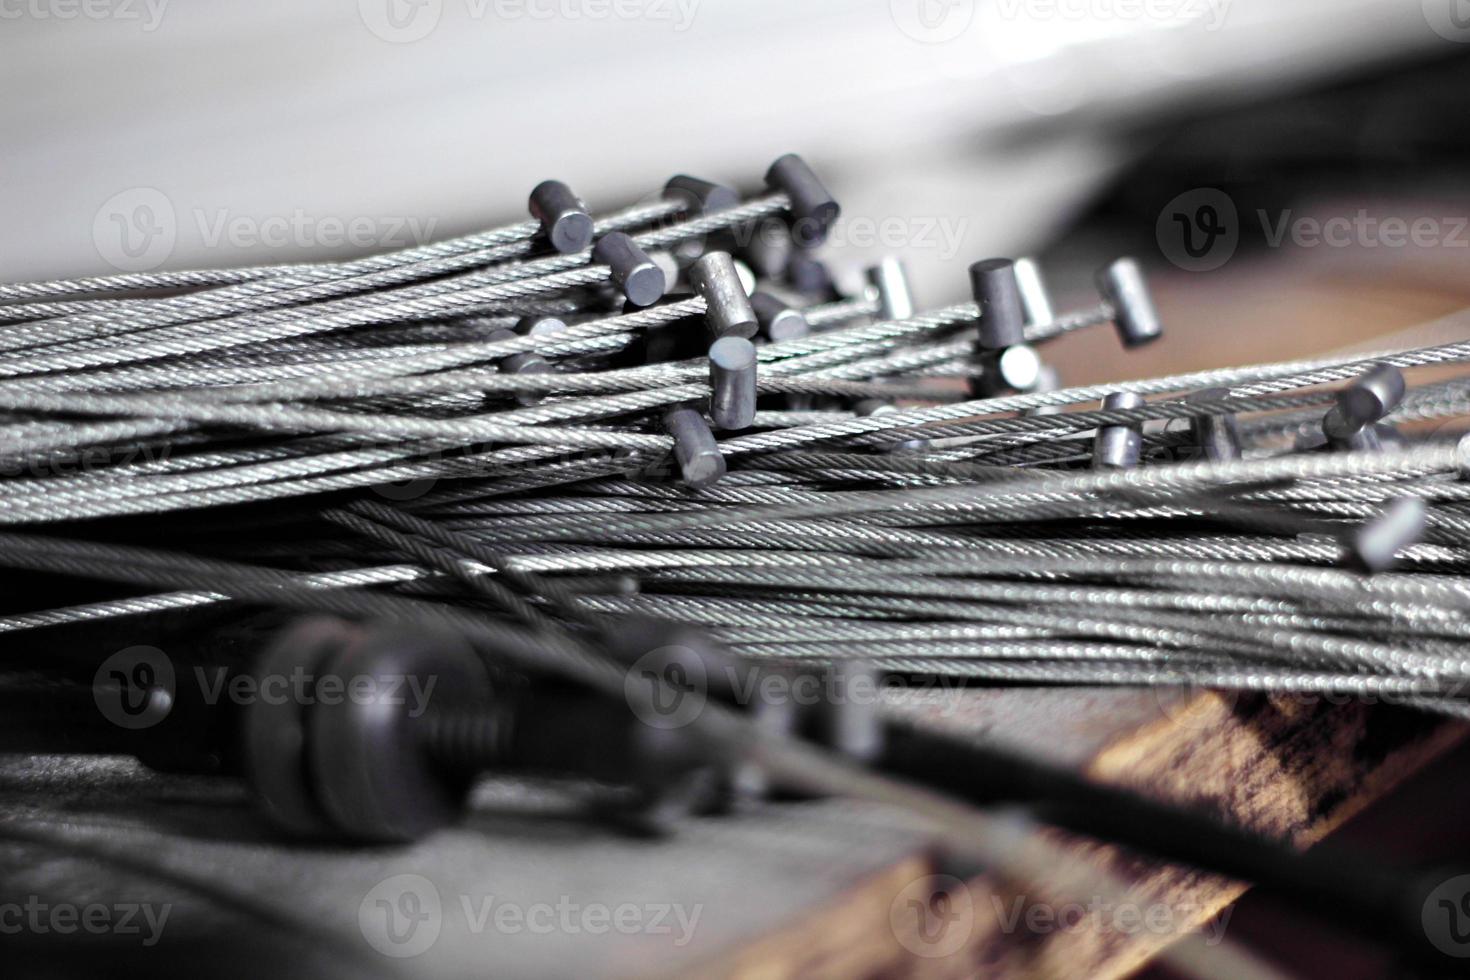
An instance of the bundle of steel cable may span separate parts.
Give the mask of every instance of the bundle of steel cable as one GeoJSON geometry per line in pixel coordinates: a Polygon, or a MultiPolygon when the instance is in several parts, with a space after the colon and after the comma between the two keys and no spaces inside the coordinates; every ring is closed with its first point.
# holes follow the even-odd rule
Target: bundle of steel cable
{"type": "MultiPolygon", "coordinates": [[[[1122,259],[1103,272],[1098,306],[1055,317],[1033,268],[990,259],[971,270],[976,301],[918,315],[895,262],[873,270],[867,292],[840,297],[809,251],[837,215],[835,203],[799,158],[786,157],[768,175],[769,193],[743,201],[727,187],[676,177],[663,198],[593,219],[564,186],[549,182],[532,195],[534,220],[455,240],[349,262],[142,274],[0,286],[0,523],[45,528],[24,565],[66,567],[60,539],[126,540],[282,569],[309,588],[372,587],[504,610],[513,597],[555,622],[566,614],[514,576],[564,584],[582,612],[708,625],[745,658],[779,667],[866,658],[887,672],[1011,683],[1182,685],[1399,697],[1434,710],[1465,714],[1469,593],[1457,579],[1470,563],[1469,456],[1445,424],[1470,410],[1470,376],[1405,389],[1401,369],[1465,364],[1470,343],[1214,370],[1103,386],[1053,387],[1033,347],[1112,320],[1129,346],[1159,337],[1159,323],[1136,264],[1122,259]],[[499,606],[412,552],[429,530],[498,558],[471,562],[475,576],[506,584],[499,606]],[[770,262],[754,238],[775,224],[787,235],[784,264],[770,262]],[[378,534],[391,516],[419,522],[404,538],[378,534]]],[[[64,601],[0,618],[0,631],[20,630],[226,601],[227,591],[64,601]]]]}
{"type": "MultiPolygon", "coordinates": [[[[1100,272],[1098,304],[1056,316],[1034,262],[987,259],[969,268],[974,300],[920,314],[896,260],[869,269],[866,289],[844,296],[814,252],[839,215],[835,200],[800,157],[778,159],[755,198],[690,176],[670,180],[661,199],[595,218],[567,186],[548,180],[530,196],[533,220],[450,241],[347,262],[149,273],[0,286],[0,568],[9,574],[0,627],[8,642],[0,692],[21,691],[67,659],[47,641],[98,628],[124,648],[176,616],[210,632],[265,607],[456,633],[493,667],[534,685],[548,675],[614,698],[641,719],[678,685],[670,675],[631,685],[634,646],[674,667],[660,638],[695,625],[699,663],[724,663],[721,644],[758,675],[921,679],[946,684],[1183,686],[1395,700],[1429,711],[1467,716],[1470,549],[1470,449],[1456,429],[1470,409],[1470,342],[1213,370],[1113,384],[1061,388],[1037,350],[1110,322],[1127,348],[1159,340],[1163,328],[1137,262],[1120,258],[1100,272]]],[[[1062,872],[1063,890],[1106,894],[1122,887],[1031,834],[1029,817],[978,815],[993,790],[913,762],[936,754],[995,775],[1026,770],[1021,783],[1074,810],[1060,825],[1089,832],[1103,792],[1072,777],[892,726],[884,757],[846,720],[818,739],[713,689],[709,705],[685,733],[698,766],[719,757],[724,779],[753,763],[777,786],[902,804],[939,827],[946,844],[1015,879],[1062,872]]],[[[1297,863],[1291,851],[1165,810],[1148,810],[1149,841],[1107,824],[1098,832],[1162,855],[1276,884],[1305,901],[1370,902],[1370,889],[1339,888],[1331,859],[1297,863]]],[[[290,752],[249,748],[259,795],[276,818],[282,786],[307,795],[397,757],[303,768],[290,752]]],[[[407,840],[437,824],[376,825],[339,800],[314,811],[346,839],[407,840]]],[[[1169,954],[1201,974],[1246,975],[1259,966],[1230,954],[1200,961],[1186,944],[1169,954]]],[[[460,751],[461,714],[397,737],[460,751]]],[[[683,794],[682,755],[643,804],[683,794]]],[[[212,729],[184,709],[169,751],[212,729]]],[[[291,665],[325,653],[287,632],[291,665]]],[[[655,747],[637,740],[633,763],[670,763],[655,747]]],[[[370,722],[360,713],[338,741],[356,744],[370,722]]],[[[34,827],[7,827],[0,836],[47,842],[34,827]]],[[[1149,803],[1108,796],[1105,805],[1132,814],[1149,803]]],[[[445,761],[424,756],[416,777],[445,761]]]]}

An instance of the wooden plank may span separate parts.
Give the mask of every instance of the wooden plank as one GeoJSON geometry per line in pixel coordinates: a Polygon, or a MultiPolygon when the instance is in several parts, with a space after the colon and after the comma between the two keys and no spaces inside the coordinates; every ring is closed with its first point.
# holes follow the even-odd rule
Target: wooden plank
{"type": "MultiPolygon", "coordinates": [[[[692,821],[666,842],[636,841],[579,818],[575,798],[532,784],[486,783],[465,826],[404,849],[281,844],[268,834],[236,783],[153,774],[124,759],[0,757],[0,817],[147,858],[164,870],[203,877],[334,931],[351,945],[365,942],[358,910],[374,887],[403,874],[430,881],[443,909],[434,946],[409,961],[416,976],[683,976],[775,978],[818,976],[1125,975],[1150,959],[1182,930],[1201,928],[1240,894],[1244,886],[1188,869],[1146,861],[1108,846],[1073,839],[1070,852],[1133,883],[1140,912],[1168,913],[1160,929],[1135,923],[1119,908],[1069,909],[1064,902],[1088,896],[1050,896],[1046,881],[1018,895],[981,876],[968,884],[969,912],[951,925],[920,912],[936,867],[923,830],[903,814],[843,801],[775,805],[747,815],[692,821]],[[474,921],[490,906],[598,908],[676,906],[697,919],[689,930],[592,931],[578,926],[539,932],[474,921]]],[[[1207,807],[1261,830],[1309,844],[1467,734],[1467,727],[1392,707],[1114,690],[956,690],[904,708],[929,725],[1009,745],[1155,797],[1207,807]]],[[[108,964],[153,969],[206,948],[257,974],[274,954],[268,933],[192,893],[75,855],[0,846],[0,877],[7,892],[69,902],[109,895],[174,905],[162,949],[107,949],[108,964]]],[[[62,947],[41,943],[38,962],[50,962],[62,947]]]]}
{"type": "MultiPolygon", "coordinates": [[[[1071,765],[1100,781],[1133,787],[1148,796],[1207,809],[1252,828],[1308,846],[1466,736],[1469,726],[1386,705],[1339,704],[1294,697],[1231,697],[1205,691],[1191,697],[1137,691],[966,691],[963,706],[946,719],[927,718],[948,731],[1030,745],[1039,756],[1071,765]]],[[[1087,896],[1053,896],[1043,881],[1021,894],[983,876],[967,882],[968,901],[948,906],[966,910],[947,927],[908,902],[934,875],[956,887],[932,861],[909,860],[770,937],[706,964],[704,975],[760,979],[865,975],[938,977],[1062,975],[1112,978],[1134,972],[1185,931],[1202,931],[1207,941],[1228,933],[1228,907],[1247,886],[1188,868],[1145,860],[1117,848],[1059,834],[1075,857],[1131,883],[1136,910],[1102,905],[1087,896]],[[870,966],[855,973],[848,968],[856,957],[870,966]]]]}

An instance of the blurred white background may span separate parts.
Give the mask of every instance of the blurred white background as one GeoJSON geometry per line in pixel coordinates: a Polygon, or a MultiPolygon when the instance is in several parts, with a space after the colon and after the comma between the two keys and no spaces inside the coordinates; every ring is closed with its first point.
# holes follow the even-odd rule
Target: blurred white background
{"type": "Polygon", "coordinates": [[[599,211],[650,195],[680,170],[755,188],[770,159],[791,149],[809,156],[846,205],[833,256],[840,271],[886,251],[906,257],[921,299],[935,303],[964,292],[963,263],[984,254],[1024,252],[1038,245],[1141,148],[1127,134],[1139,117],[1228,103],[1470,39],[1470,5],[1456,0],[618,0],[254,0],[0,0],[0,255],[0,278],[10,281],[145,268],[288,261],[401,246],[524,217],[524,196],[543,177],[566,179],[599,211]]]}

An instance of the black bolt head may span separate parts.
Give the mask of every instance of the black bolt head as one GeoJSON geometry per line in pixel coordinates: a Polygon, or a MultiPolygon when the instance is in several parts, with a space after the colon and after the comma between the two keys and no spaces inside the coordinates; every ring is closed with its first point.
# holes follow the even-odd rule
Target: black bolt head
{"type": "Polygon", "coordinates": [[[491,705],[488,674],[480,658],[460,638],[389,626],[368,627],[361,639],[342,650],[327,664],[326,675],[339,678],[351,696],[322,702],[310,708],[308,756],[322,805],[340,831],[353,840],[369,842],[403,842],[416,840],[459,819],[473,774],[446,772],[431,763],[416,723],[425,711],[491,705]]]}
{"type": "Polygon", "coordinates": [[[273,824],[290,835],[305,838],[327,838],[337,833],[318,801],[307,758],[307,715],[323,665],[358,637],[359,629],[339,619],[320,616],[303,619],[284,630],[253,664],[250,672],[258,691],[281,689],[290,693],[283,697],[258,697],[245,707],[242,721],[243,753],[246,772],[258,803],[273,824]]]}

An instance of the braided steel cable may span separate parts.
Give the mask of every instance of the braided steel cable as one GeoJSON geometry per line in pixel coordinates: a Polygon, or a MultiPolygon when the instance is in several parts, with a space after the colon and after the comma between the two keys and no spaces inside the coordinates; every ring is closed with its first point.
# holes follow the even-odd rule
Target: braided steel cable
{"type": "MultiPolygon", "coordinates": [[[[473,272],[435,282],[321,302],[307,307],[228,315],[202,324],[184,323],[148,327],[122,345],[105,336],[69,342],[16,357],[0,358],[0,376],[9,377],[182,355],[373,324],[468,313],[500,301],[534,298],[571,288],[595,285],[608,279],[608,267],[588,264],[590,253],[535,260],[494,272],[473,272]]],[[[637,236],[635,240],[646,247],[673,244],[781,210],[787,202],[777,194],[732,209],[637,236]]]]}
{"type": "MultiPolygon", "coordinates": [[[[1072,333],[1111,322],[1128,345],[1150,338],[1149,311],[1134,294],[1104,286],[1098,302],[1044,323],[997,324],[1005,310],[971,301],[920,314],[889,284],[808,304],[796,277],[778,271],[747,314],[736,285],[709,286],[709,262],[678,274],[662,303],[635,309],[620,260],[544,253],[536,222],[361,260],[231,271],[151,274],[0,288],[0,464],[0,525],[39,525],[39,534],[0,533],[0,566],[46,574],[49,607],[0,616],[0,634],[109,623],[121,632],[143,619],[261,605],[454,629],[510,672],[553,672],[625,699],[627,670],[601,647],[646,620],[703,627],[761,670],[807,672],[858,658],[884,674],[966,683],[1174,686],[1392,699],[1447,716],[1465,713],[1470,629],[1470,450],[1417,422],[1454,422],[1470,408],[1466,342],[1063,388],[1024,370],[1030,345],[1067,344],[1072,333]],[[1439,367],[1431,383],[1395,393],[1383,367],[1439,367]],[[753,359],[700,357],[716,339],[741,341],[757,329],[753,359]],[[1096,403],[1122,391],[1145,400],[1096,403]]],[[[961,836],[961,813],[714,707],[699,733],[805,788],[826,787],[921,808],[961,836]]],[[[595,222],[598,235],[626,228],[644,259],[685,264],[774,215],[800,224],[801,194],[773,193],[709,215],[666,201],[621,210],[595,222]]]]}
{"type": "MultiPolygon", "coordinates": [[[[717,437],[729,473],[712,487],[680,487],[665,411],[709,404],[713,382],[706,358],[637,363],[645,340],[700,331],[719,313],[701,293],[621,314],[607,294],[610,269],[582,254],[538,255],[534,221],[360,260],[229,271],[132,275],[0,288],[0,404],[14,478],[0,480],[0,523],[15,525],[270,506],[315,521],[314,497],[423,483],[406,507],[431,525],[391,532],[345,517],[383,551],[415,555],[422,575],[374,583],[444,587],[439,555],[412,544],[434,527],[505,554],[503,574],[634,575],[644,596],[579,596],[586,608],[656,611],[720,628],[737,648],[845,644],[892,661],[891,645],[1014,638],[1038,644],[1125,640],[1129,658],[1187,649],[1194,664],[1256,669],[1273,658],[1343,673],[1461,670],[1447,643],[1465,638],[1464,593],[1451,578],[1470,567],[1465,453],[1447,442],[1305,454],[1272,444],[1318,432],[1342,385],[1381,363],[1408,368],[1470,361],[1470,343],[1322,358],[981,398],[935,381],[945,374],[983,385],[996,369],[976,347],[982,310],[974,301],[890,320],[876,291],[800,308],[811,333],[758,344],[753,425],[717,437]],[[1406,495],[1426,505],[1425,532],[1395,549],[1401,572],[1358,580],[1338,570],[1351,531],[1406,495]],[[1190,427],[1202,416],[1240,417],[1240,459],[1193,460],[1190,427]],[[1097,434],[1114,426],[1143,430],[1141,466],[1089,472],[1097,434]],[[566,329],[500,335],[522,314],[559,316],[566,329]],[[1158,398],[1130,408],[1096,408],[1096,401],[1120,389],[1158,398]],[[1227,389],[1206,399],[1177,397],[1206,386],[1227,389]],[[124,295],[167,288],[184,293],[159,298],[124,295]],[[804,630],[789,620],[835,621],[804,630]],[[170,450],[139,458],[140,445],[170,450]]],[[[704,216],[667,200],[613,212],[596,221],[597,233],[627,229],[642,250],[683,247],[793,207],[777,192],[704,216]]],[[[1391,422],[1449,419],[1465,412],[1470,382],[1450,379],[1412,390],[1385,418],[1391,422]]],[[[1064,343],[1071,333],[1135,315],[1111,295],[1089,308],[1021,328],[1027,344],[1064,343]]],[[[369,541],[327,536],[324,553],[348,560],[369,541]]],[[[96,608],[125,616],[149,605],[131,596],[96,608]]],[[[289,555],[285,542],[262,540],[250,546],[289,555]]],[[[1059,648],[1038,660],[1075,662],[1059,648]]]]}
{"type": "MultiPolygon", "coordinates": [[[[528,222],[498,230],[347,262],[264,267],[239,280],[241,285],[200,291],[158,300],[115,301],[91,316],[53,312],[42,325],[0,331],[0,349],[23,347],[29,342],[48,345],[105,332],[129,332],[144,327],[211,319],[229,314],[311,302],[353,292],[361,292],[439,276],[528,254],[539,224],[528,222]],[[116,323],[119,314],[125,314],[126,322],[116,323]]],[[[679,202],[665,201],[626,209],[599,220],[598,229],[604,233],[658,221],[680,213],[682,206],[679,202]]],[[[154,284],[192,285],[179,279],[208,273],[154,273],[91,281],[103,291],[121,285],[135,289],[171,288],[154,284]]],[[[11,295],[43,284],[0,287],[0,301],[11,295]]],[[[52,283],[50,289],[65,291],[70,283],[52,283]]],[[[17,307],[0,307],[0,312],[14,316],[17,307]]]]}

